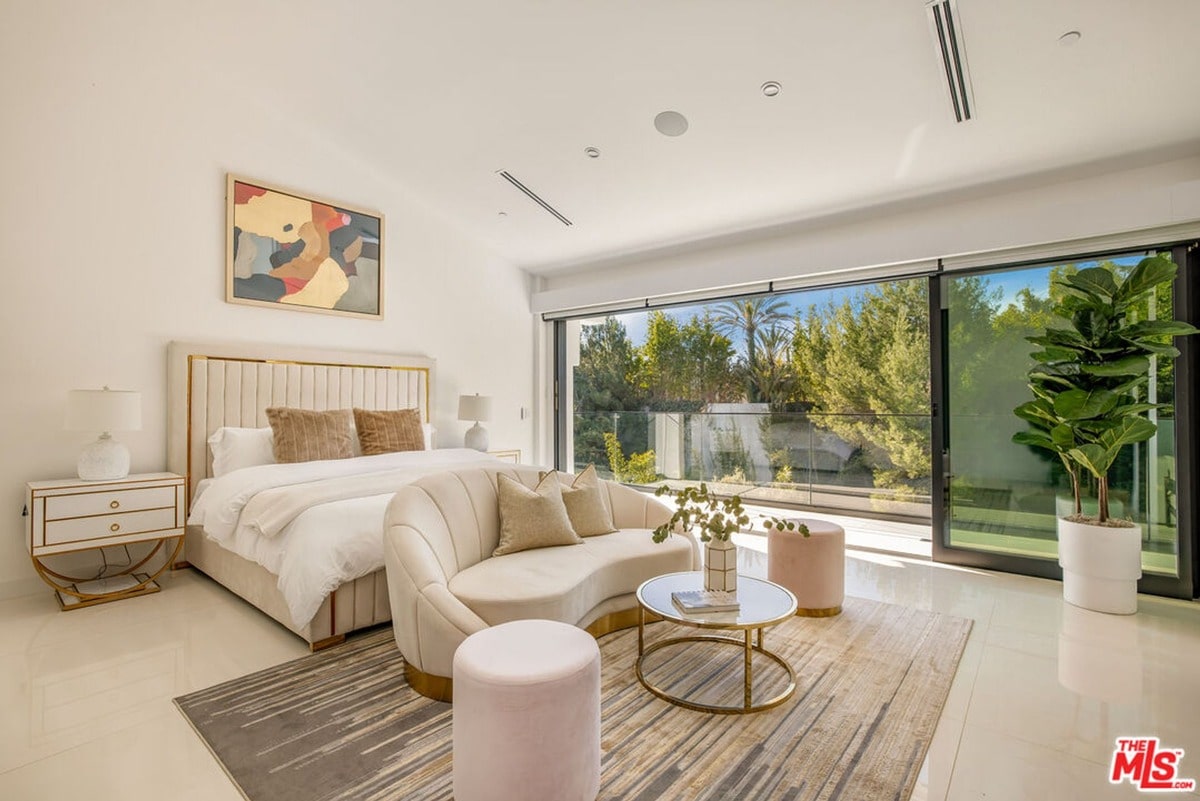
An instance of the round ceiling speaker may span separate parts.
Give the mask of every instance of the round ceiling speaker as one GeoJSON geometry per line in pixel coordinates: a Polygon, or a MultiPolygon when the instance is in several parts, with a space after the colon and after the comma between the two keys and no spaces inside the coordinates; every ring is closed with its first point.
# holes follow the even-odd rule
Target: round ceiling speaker
{"type": "Polygon", "coordinates": [[[688,129],[688,121],[683,115],[675,111],[663,111],[654,117],[654,124],[656,129],[663,135],[673,137],[683,135],[688,129]]]}

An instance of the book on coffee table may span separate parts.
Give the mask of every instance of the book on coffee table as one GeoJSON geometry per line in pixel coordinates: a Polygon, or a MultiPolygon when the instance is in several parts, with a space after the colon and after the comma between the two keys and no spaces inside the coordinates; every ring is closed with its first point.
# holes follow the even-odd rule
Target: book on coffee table
{"type": "Polygon", "coordinates": [[[728,591],[708,590],[692,590],[671,592],[672,601],[679,610],[686,613],[738,611],[740,607],[736,594],[728,591]]]}

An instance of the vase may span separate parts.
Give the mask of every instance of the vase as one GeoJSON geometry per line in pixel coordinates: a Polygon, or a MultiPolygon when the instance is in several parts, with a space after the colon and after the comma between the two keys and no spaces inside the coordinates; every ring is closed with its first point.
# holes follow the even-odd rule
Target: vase
{"type": "Polygon", "coordinates": [[[705,553],[704,585],[706,589],[732,592],[736,592],[737,576],[737,548],[731,541],[713,538],[706,544],[705,553]]]}
{"type": "Polygon", "coordinates": [[[1110,527],[1070,521],[1060,518],[1058,522],[1059,563],[1063,571],[1063,597],[1069,604],[1091,610],[1111,614],[1134,614],[1137,610],[1137,581],[1141,574],[1141,528],[1136,526],[1124,527],[1110,527]]]}

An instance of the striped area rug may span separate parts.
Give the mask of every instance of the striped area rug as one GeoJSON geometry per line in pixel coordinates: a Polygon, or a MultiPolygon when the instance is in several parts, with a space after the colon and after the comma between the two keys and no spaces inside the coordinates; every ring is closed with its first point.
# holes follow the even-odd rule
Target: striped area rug
{"type": "MultiPolygon", "coordinates": [[[[767,632],[766,645],[795,668],[798,686],[794,697],[775,709],[748,715],[716,715],[686,710],[655,698],[637,682],[633,669],[637,644],[636,628],[602,637],[602,780],[599,798],[635,801],[747,799],[875,801],[909,798],[972,625],[967,619],[848,597],[842,615],[830,618],[795,618],[767,632]]],[[[355,637],[342,646],[175,699],[177,705],[249,801],[451,800],[451,706],[421,697],[408,688],[390,627],[355,637]]],[[[740,648],[690,644],[663,648],[646,659],[650,680],[709,702],[741,699],[740,648]]],[[[771,696],[786,680],[783,671],[766,659],[755,659],[755,698],[771,696]]],[[[648,626],[647,640],[688,633],[666,622],[648,626]]]]}

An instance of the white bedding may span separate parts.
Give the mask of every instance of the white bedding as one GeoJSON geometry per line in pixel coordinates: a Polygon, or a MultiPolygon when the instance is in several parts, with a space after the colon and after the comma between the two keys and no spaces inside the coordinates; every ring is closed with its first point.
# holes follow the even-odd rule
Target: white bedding
{"type": "Polygon", "coordinates": [[[497,465],[495,458],[471,449],[438,449],[304,463],[262,465],[240,469],[201,483],[187,523],[202,527],[207,537],[241,556],[254,561],[278,576],[278,584],[297,627],[308,624],[326,597],[335,587],[383,567],[382,530],[384,512],[396,488],[429,473],[470,465],[497,465]]]}

